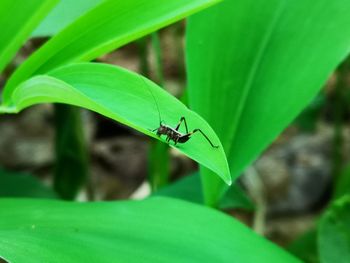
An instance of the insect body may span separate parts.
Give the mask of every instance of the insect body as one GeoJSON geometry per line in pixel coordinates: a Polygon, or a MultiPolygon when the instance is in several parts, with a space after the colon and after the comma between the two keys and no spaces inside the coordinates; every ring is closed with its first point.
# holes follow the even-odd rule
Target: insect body
{"type": "Polygon", "coordinates": [[[157,136],[166,135],[166,140],[168,143],[171,139],[173,141],[175,145],[178,143],[184,143],[188,141],[194,133],[199,132],[200,132],[213,148],[218,148],[219,146],[213,144],[209,138],[199,129],[195,129],[191,132],[188,131],[186,120],[184,117],[181,117],[179,122],[177,126],[174,128],[168,126],[163,124],[164,123],[160,122],[160,126],[152,131],[157,131],[157,136]],[[186,130],[186,133],[184,134],[178,131],[182,122],[184,122],[186,130]]]}
{"type": "Polygon", "coordinates": [[[191,137],[194,134],[198,132],[203,135],[203,136],[213,148],[218,148],[219,146],[218,145],[214,145],[204,132],[200,129],[197,128],[190,132],[189,133],[188,128],[185,117],[181,117],[179,122],[175,128],[173,128],[162,123],[159,109],[158,104],[152,92],[148,86],[147,85],[144,79],[142,78],[153,98],[156,104],[157,109],[159,114],[160,126],[152,131],[157,133],[158,136],[165,135],[166,135],[166,141],[168,142],[173,141],[175,145],[178,143],[184,143],[188,141],[191,137]],[[186,133],[184,134],[179,131],[180,125],[181,127],[182,122],[184,122],[186,133]]]}

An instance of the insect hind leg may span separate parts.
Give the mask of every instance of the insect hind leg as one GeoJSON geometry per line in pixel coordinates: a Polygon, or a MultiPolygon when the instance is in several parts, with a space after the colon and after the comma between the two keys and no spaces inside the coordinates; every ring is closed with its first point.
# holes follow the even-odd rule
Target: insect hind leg
{"type": "Polygon", "coordinates": [[[176,131],[178,131],[180,126],[182,122],[184,122],[186,131],[187,134],[188,132],[188,128],[187,123],[185,117],[181,117],[179,122],[175,128],[176,131]]]}
{"type": "Polygon", "coordinates": [[[204,137],[210,144],[213,148],[219,148],[219,147],[218,145],[214,145],[204,132],[200,129],[196,129],[192,131],[192,135],[193,134],[197,132],[200,132],[204,137]]]}

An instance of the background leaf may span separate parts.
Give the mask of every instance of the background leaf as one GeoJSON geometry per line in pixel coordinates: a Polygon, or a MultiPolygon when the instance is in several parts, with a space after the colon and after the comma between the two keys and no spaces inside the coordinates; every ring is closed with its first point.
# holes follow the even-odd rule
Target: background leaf
{"type": "Polygon", "coordinates": [[[0,255],[6,259],[16,263],[45,262],[166,262],[263,262],[300,262],[286,252],[256,234],[239,222],[215,210],[185,202],[167,198],[152,198],[145,201],[78,203],[41,200],[28,200],[0,199],[0,255]],[[65,253],[56,253],[63,250],[65,253]]]}
{"type": "Polygon", "coordinates": [[[337,262],[339,263],[348,262],[350,257],[350,196],[348,195],[333,203],[333,204],[328,210],[322,217],[319,223],[318,232],[318,250],[320,254],[320,262],[325,263],[337,262]]]}
{"type": "MultiPolygon", "coordinates": [[[[200,180],[200,176],[198,172],[187,176],[186,176],[174,182],[167,186],[161,188],[157,191],[152,194],[152,196],[165,196],[169,197],[176,198],[200,204],[204,204],[203,193],[200,180]]],[[[254,205],[250,198],[246,194],[237,183],[230,185],[228,190],[220,201],[218,205],[218,209],[225,209],[242,208],[248,210],[254,210],[254,205]]]]}
{"type": "MultiPolygon", "coordinates": [[[[23,83],[14,90],[11,99],[15,106],[10,108],[3,108],[3,111],[16,112],[33,104],[54,102],[71,104],[92,110],[125,124],[155,138],[159,138],[153,130],[159,127],[159,119],[158,106],[163,122],[175,128],[181,116],[185,116],[190,130],[199,128],[220,148],[213,148],[200,133],[194,134],[186,144],[178,144],[176,148],[191,158],[215,171],[227,184],[231,182],[230,175],[225,154],[218,138],[208,124],[197,114],[189,109],[174,97],[152,82],[132,72],[111,65],[94,63],[82,63],[80,64],[72,64],[52,71],[49,76],[36,76],[23,83]]],[[[184,125],[179,130],[185,132],[184,125]]]]}
{"type": "Polygon", "coordinates": [[[57,198],[57,196],[53,190],[43,184],[43,183],[33,176],[23,173],[7,171],[7,170],[0,169],[0,197],[22,197],[53,198],[57,198]]]}
{"type": "Polygon", "coordinates": [[[72,62],[89,61],[97,57],[145,35],[149,33],[183,18],[193,13],[218,2],[218,0],[195,0],[191,1],[183,0],[170,0],[166,1],[152,0],[130,0],[126,1],[110,0],[102,3],[80,18],[70,25],[49,41],[22,64],[11,77],[6,86],[3,94],[5,103],[9,103],[9,97],[14,88],[21,82],[35,74],[40,74],[45,73],[59,66],[72,62]]]}
{"type": "Polygon", "coordinates": [[[327,98],[325,94],[321,91],[321,92],[317,94],[309,104],[298,116],[294,121],[295,125],[303,131],[306,132],[315,132],[322,113],[323,112],[327,102],[327,98]]]}
{"type": "Polygon", "coordinates": [[[302,235],[294,241],[288,246],[288,251],[304,261],[305,262],[312,263],[316,263],[320,262],[319,260],[317,242],[317,232],[314,228],[302,235]]]}
{"type": "MultiPolygon", "coordinates": [[[[201,114],[217,132],[224,146],[233,178],[237,178],[245,167],[255,159],[297,115],[311,100],[334,69],[350,51],[350,17],[347,11],[350,7],[350,2],[345,0],[333,0],[307,1],[303,0],[287,1],[273,0],[269,1],[259,0],[227,0],[190,18],[187,30],[187,58],[190,107],[201,114]]],[[[226,187],[205,169],[200,169],[203,176],[205,195],[208,204],[214,205],[223,193],[226,187]]]]}
{"type": "Polygon", "coordinates": [[[0,26],[1,30],[0,45],[0,73],[13,57],[17,51],[26,40],[32,31],[47,14],[50,10],[59,0],[33,0],[29,1],[25,4],[20,0],[2,0],[0,3],[0,26]]]}
{"type": "Polygon", "coordinates": [[[67,0],[60,0],[58,4],[55,7],[48,15],[40,24],[31,35],[33,37],[47,37],[52,36],[56,34],[83,14],[95,7],[102,2],[107,0],[73,0],[75,1],[67,0]]]}

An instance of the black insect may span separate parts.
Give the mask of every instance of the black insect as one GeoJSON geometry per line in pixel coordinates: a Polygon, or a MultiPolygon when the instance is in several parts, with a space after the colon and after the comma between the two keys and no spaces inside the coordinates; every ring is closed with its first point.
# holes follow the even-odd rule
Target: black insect
{"type": "MultiPolygon", "coordinates": [[[[166,135],[166,141],[168,142],[173,141],[175,146],[178,143],[184,143],[188,141],[194,133],[200,132],[208,142],[213,148],[218,148],[219,146],[218,145],[214,145],[204,132],[200,129],[195,129],[189,133],[187,123],[185,117],[181,117],[179,122],[175,128],[171,127],[167,125],[162,123],[159,107],[157,101],[154,96],[151,90],[147,85],[146,83],[145,83],[155,102],[158,111],[159,117],[160,122],[159,127],[151,131],[158,133],[157,134],[158,136],[165,135],[166,135]],[[182,122],[184,123],[186,131],[185,135],[179,131],[180,125],[181,127],[182,122]]],[[[141,79],[145,82],[143,78],[141,79]]]]}
{"type": "Polygon", "coordinates": [[[179,122],[175,128],[173,128],[164,124],[160,120],[160,126],[152,131],[157,131],[157,136],[166,135],[166,141],[168,142],[173,141],[175,145],[178,143],[184,143],[188,141],[194,133],[199,132],[200,132],[213,148],[218,148],[219,146],[218,145],[214,145],[201,129],[195,129],[191,132],[188,131],[186,120],[184,117],[181,117],[179,122]],[[184,134],[180,132],[179,131],[180,126],[183,121],[185,125],[186,133],[184,134]]]}

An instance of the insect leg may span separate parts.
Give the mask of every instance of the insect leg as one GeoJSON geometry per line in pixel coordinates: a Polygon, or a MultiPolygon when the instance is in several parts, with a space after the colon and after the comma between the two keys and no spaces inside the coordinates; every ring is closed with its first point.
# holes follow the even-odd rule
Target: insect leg
{"type": "Polygon", "coordinates": [[[188,132],[188,128],[187,123],[185,117],[181,117],[179,122],[176,127],[175,129],[177,132],[182,122],[184,122],[186,131],[187,134],[188,132]]]}
{"type": "Polygon", "coordinates": [[[176,137],[174,141],[175,145],[179,142],[180,137],[176,137]]]}
{"type": "Polygon", "coordinates": [[[193,134],[197,132],[199,132],[203,135],[213,148],[217,148],[219,147],[218,145],[214,145],[211,141],[204,133],[204,132],[201,131],[201,129],[196,129],[194,130],[193,130],[191,134],[193,134]]]}

